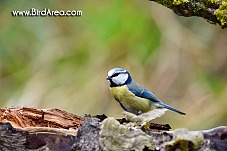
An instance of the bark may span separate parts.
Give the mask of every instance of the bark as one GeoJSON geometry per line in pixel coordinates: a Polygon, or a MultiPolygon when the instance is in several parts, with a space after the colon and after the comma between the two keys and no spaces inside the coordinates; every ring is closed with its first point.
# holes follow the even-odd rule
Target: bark
{"type": "Polygon", "coordinates": [[[23,107],[25,108],[6,108],[0,109],[0,151],[4,150],[9,151],[13,150],[18,151],[30,150],[34,149],[39,150],[71,150],[71,146],[74,144],[77,133],[77,129],[81,126],[83,122],[83,118],[70,113],[65,112],[58,109],[42,109],[44,110],[33,108],[29,108],[23,107]]]}
{"type": "Polygon", "coordinates": [[[181,16],[189,17],[192,16],[196,16],[201,17],[205,19],[209,22],[213,24],[219,24],[222,28],[226,28],[227,26],[227,0],[150,0],[158,3],[173,10],[175,13],[181,16]]]}
{"type": "MultiPolygon", "coordinates": [[[[141,129],[137,128],[127,129],[124,125],[131,124],[123,118],[116,120],[113,118],[108,118],[104,115],[90,116],[81,117],[58,109],[42,109],[44,110],[33,108],[4,108],[0,110],[0,150],[6,151],[11,150],[19,151],[36,150],[53,150],[57,151],[59,150],[63,151],[76,150],[104,150],[103,145],[108,148],[107,144],[111,145],[120,140],[114,140],[116,136],[110,136],[114,143],[108,142],[106,131],[113,131],[113,135],[117,135],[123,138],[121,144],[120,142],[118,150],[123,150],[122,145],[127,141],[133,143],[137,143],[139,142],[133,142],[142,132],[144,136],[138,138],[150,137],[154,142],[153,149],[160,150],[174,150],[183,146],[181,149],[195,150],[206,150],[227,150],[227,127],[223,126],[208,130],[201,130],[196,132],[200,132],[204,138],[204,139],[199,146],[195,146],[194,140],[185,138],[189,135],[195,133],[195,131],[187,131],[181,139],[177,138],[176,131],[169,131],[170,127],[168,124],[162,125],[154,123],[150,123],[141,129]],[[122,128],[126,128],[125,130],[129,130],[129,132],[126,136],[122,131],[122,128]],[[106,121],[111,122],[109,127],[106,121]],[[136,132],[134,137],[132,132],[136,132]],[[122,133],[121,136],[117,133],[122,133]],[[139,134],[137,130],[141,131],[139,134]],[[113,123],[110,119],[114,120],[113,123]],[[118,126],[114,125],[117,123],[118,126]]],[[[149,145],[139,143],[142,146],[143,150],[149,150],[149,145]]],[[[134,148],[139,145],[137,144],[133,144],[134,148]]]]}

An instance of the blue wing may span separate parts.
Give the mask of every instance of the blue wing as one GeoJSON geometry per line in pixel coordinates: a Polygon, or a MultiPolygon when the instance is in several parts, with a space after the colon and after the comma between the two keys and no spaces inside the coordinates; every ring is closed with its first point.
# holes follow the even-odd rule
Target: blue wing
{"type": "Polygon", "coordinates": [[[158,100],[158,98],[152,93],[137,83],[133,81],[131,83],[127,85],[127,86],[129,90],[130,91],[134,94],[139,97],[145,98],[155,102],[160,102],[160,100],[158,100]]]}
{"type": "Polygon", "coordinates": [[[133,81],[131,83],[127,85],[127,86],[129,90],[130,91],[134,94],[139,97],[148,99],[168,109],[176,112],[180,114],[186,115],[185,113],[174,108],[162,102],[152,93],[143,87],[141,86],[137,83],[133,81]]]}

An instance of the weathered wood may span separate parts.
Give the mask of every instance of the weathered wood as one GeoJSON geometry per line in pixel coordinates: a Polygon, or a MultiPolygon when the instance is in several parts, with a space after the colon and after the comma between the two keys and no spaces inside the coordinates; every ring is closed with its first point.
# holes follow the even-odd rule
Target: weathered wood
{"type": "Polygon", "coordinates": [[[67,129],[72,128],[77,129],[83,122],[83,118],[79,116],[59,110],[60,109],[40,109],[24,107],[22,108],[4,108],[0,109],[0,122],[10,122],[13,126],[14,127],[24,128],[25,127],[43,127],[62,128],[67,129]]]}
{"type": "Polygon", "coordinates": [[[82,125],[83,121],[83,118],[70,113],[65,112],[58,109],[42,109],[44,110],[33,108],[29,108],[26,107],[22,108],[8,108],[0,109],[0,150],[19,150],[19,151],[35,149],[38,150],[71,150],[71,147],[74,143],[76,138],[77,132],[78,127],[82,125]]]}
{"type": "MultiPolygon", "coordinates": [[[[162,125],[154,123],[150,123],[148,127],[142,129],[142,131],[137,127],[127,129],[130,123],[124,119],[115,120],[115,118],[108,118],[104,115],[99,115],[94,117],[88,116],[82,117],[56,109],[48,109],[42,110],[34,108],[6,108],[4,109],[0,109],[0,150],[6,151],[11,150],[15,151],[40,150],[53,150],[57,151],[82,150],[102,150],[103,145],[107,148],[111,149],[111,145],[119,145],[119,150],[124,150],[121,145],[128,141],[131,145],[135,147],[136,143],[133,135],[134,133],[137,138],[142,132],[143,138],[147,136],[152,139],[155,140],[153,148],[157,150],[174,150],[180,147],[184,149],[193,150],[197,149],[198,150],[218,150],[223,151],[227,150],[227,127],[223,126],[208,130],[202,130],[197,132],[201,132],[203,138],[203,142],[196,146],[196,145],[191,138],[196,138],[195,131],[187,131],[187,129],[181,138],[177,138],[176,131],[169,131],[170,125],[162,125]],[[193,136],[187,140],[187,135],[191,135],[193,136]],[[109,121],[110,126],[106,123],[104,124],[105,121],[109,121]],[[124,138],[117,140],[113,140],[119,138],[119,136],[124,138]],[[108,139],[112,141],[105,144],[108,139]],[[105,134],[109,130],[113,132],[105,134]],[[118,144],[114,144],[114,142],[118,142],[118,144]],[[115,122],[110,122],[111,119],[115,122]],[[119,143],[119,140],[124,142],[119,143]],[[116,125],[111,125],[115,123],[116,125]],[[107,135],[111,134],[111,136],[107,135]]],[[[141,145],[144,150],[148,150],[148,147],[139,142],[141,149],[141,145]]],[[[140,142],[140,139],[136,140],[140,142]]]]}
{"type": "MultiPolygon", "coordinates": [[[[0,150],[3,151],[17,151],[38,150],[53,150],[57,151],[60,150],[67,151],[71,150],[71,146],[74,144],[76,136],[72,135],[66,135],[65,133],[61,133],[56,129],[55,131],[51,131],[50,133],[49,128],[46,128],[41,131],[30,131],[27,129],[25,129],[13,128],[11,124],[9,123],[0,123],[0,150]]],[[[55,129],[53,128],[51,128],[51,129],[55,129]]]]}

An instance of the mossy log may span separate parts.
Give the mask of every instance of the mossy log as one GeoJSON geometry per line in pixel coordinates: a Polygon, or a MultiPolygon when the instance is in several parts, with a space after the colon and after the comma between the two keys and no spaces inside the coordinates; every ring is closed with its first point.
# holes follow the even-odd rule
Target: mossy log
{"type": "Polygon", "coordinates": [[[123,150],[174,150],[178,148],[189,150],[227,150],[227,127],[223,126],[208,130],[193,131],[181,130],[170,131],[170,126],[152,123],[149,123],[149,127],[140,129],[136,128],[130,128],[124,125],[131,124],[123,118],[116,120],[113,118],[108,118],[104,115],[90,116],[81,117],[58,109],[38,109],[25,107],[27,108],[4,108],[0,109],[0,150],[6,151],[10,150],[11,151],[48,150],[60,151],[81,150],[116,150],[114,149],[123,150]],[[196,133],[199,132],[200,136],[196,133]]]}
{"type": "Polygon", "coordinates": [[[192,16],[197,16],[201,17],[205,19],[209,22],[213,24],[219,24],[222,28],[226,28],[227,26],[227,0],[150,0],[158,3],[173,10],[175,13],[181,16],[189,17],[192,16]]]}

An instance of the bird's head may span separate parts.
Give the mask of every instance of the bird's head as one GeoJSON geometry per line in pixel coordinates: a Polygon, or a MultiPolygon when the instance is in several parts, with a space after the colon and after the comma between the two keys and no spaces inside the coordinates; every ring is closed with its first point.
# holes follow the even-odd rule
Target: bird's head
{"type": "Polygon", "coordinates": [[[106,79],[109,81],[110,85],[110,87],[115,87],[129,84],[130,82],[131,84],[132,79],[128,71],[122,68],[115,68],[111,69],[108,73],[108,75],[106,79]]]}

